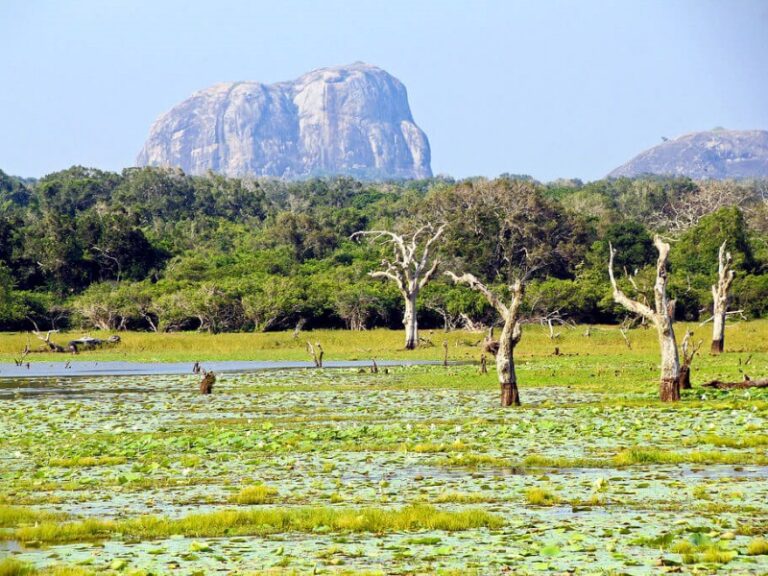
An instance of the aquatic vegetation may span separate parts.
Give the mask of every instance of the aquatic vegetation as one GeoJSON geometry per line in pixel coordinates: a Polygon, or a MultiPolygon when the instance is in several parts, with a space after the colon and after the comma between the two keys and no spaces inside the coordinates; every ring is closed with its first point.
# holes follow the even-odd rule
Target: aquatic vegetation
{"type": "Polygon", "coordinates": [[[747,555],[753,556],[762,555],[768,555],[768,540],[764,538],[755,538],[749,542],[748,546],[746,551],[747,555]]]}
{"type": "Polygon", "coordinates": [[[0,505],[0,528],[14,527],[23,525],[49,521],[56,521],[66,519],[67,515],[65,514],[23,506],[4,505],[0,505]]]}
{"type": "Polygon", "coordinates": [[[68,458],[53,458],[49,460],[49,466],[62,467],[83,467],[106,466],[124,464],[127,459],[122,456],[80,456],[68,458]]]}
{"type": "Polygon", "coordinates": [[[527,503],[536,506],[552,506],[557,504],[560,500],[558,496],[545,489],[536,487],[532,487],[527,489],[526,490],[524,495],[527,503]]]}
{"type": "Polygon", "coordinates": [[[229,502],[237,504],[246,505],[264,504],[274,501],[275,497],[278,493],[277,489],[273,487],[261,484],[247,486],[243,488],[237,493],[229,497],[229,502]]]}
{"type": "Polygon", "coordinates": [[[466,493],[462,492],[448,491],[449,492],[444,492],[432,499],[432,502],[437,503],[447,503],[470,504],[493,502],[499,498],[491,494],[481,493],[466,493]]]}
{"type": "MultiPolygon", "coordinates": [[[[768,390],[710,392],[695,388],[701,379],[738,378],[738,353],[696,359],[692,390],[675,407],[661,404],[656,398],[656,343],[640,329],[629,352],[614,328],[594,328],[587,344],[581,330],[564,327],[558,340],[561,356],[552,355],[552,342],[532,326],[517,355],[523,408],[507,413],[498,409],[494,375],[479,375],[475,366],[391,367],[387,374],[360,373],[357,368],[221,373],[213,397],[201,398],[194,375],[25,381],[20,389],[10,380],[0,380],[2,473],[0,473],[0,545],[38,572],[74,566],[72,575],[174,573],[353,574],[369,573],[500,575],[510,568],[520,573],[657,573],[661,570],[762,574],[768,572],[768,554],[747,555],[751,543],[764,538],[768,530],[768,467],[763,432],[768,428],[768,390]]],[[[230,336],[237,336],[233,355],[254,343],[253,354],[306,360],[304,348],[291,335],[229,335],[223,340],[182,334],[184,343],[210,343],[221,356],[230,336]]],[[[347,354],[365,359],[371,354],[354,347],[348,333],[321,333],[327,360],[347,354]]],[[[734,324],[733,346],[752,346],[768,325],[734,324]]],[[[455,358],[475,358],[477,350],[461,342],[474,336],[457,333],[447,335],[455,358]]],[[[755,373],[768,370],[768,350],[751,352],[755,373]]],[[[370,350],[386,347],[389,336],[372,331],[370,350]]],[[[164,354],[152,341],[145,354],[164,354]]]]}
{"type": "Polygon", "coordinates": [[[85,568],[74,566],[52,566],[44,568],[37,568],[33,564],[10,557],[0,559],[0,576],[91,576],[95,572],[85,568]]]}
{"type": "Polygon", "coordinates": [[[478,509],[455,511],[439,510],[427,505],[414,505],[396,509],[373,508],[347,509],[315,507],[245,510],[227,510],[191,515],[178,519],[156,516],[142,516],[121,520],[89,519],[65,523],[43,522],[35,526],[18,528],[13,535],[20,541],[61,542],[85,541],[121,535],[129,539],[154,539],[173,536],[178,534],[191,537],[209,537],[245,535],[263,535],[286,532],[311,532],[320,528],[341,532],[381,532],[425,530],[459,531],[482,527],[497,528],[504,523],[500,517],[478,509]]]}
{"type": "Polygon", "coordinates": [[[444,458],[436,461],[437,465],[445,466],[473,468],[482,467],[508,467],[512,464],[506,459],[484,454],[462,453],[457,454],[451,454],[444,458]]]}

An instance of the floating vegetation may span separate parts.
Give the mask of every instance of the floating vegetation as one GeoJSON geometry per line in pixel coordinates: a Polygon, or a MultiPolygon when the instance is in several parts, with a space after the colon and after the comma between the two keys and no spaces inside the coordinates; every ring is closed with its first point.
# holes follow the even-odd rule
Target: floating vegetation
{"type": "MultiPolygon", "coordinates": [[[[574,573],[651,574],[666,571],[768,574],[768,555],[760,551],[768,530],[768,475],[764,439],[768,423],[768,390],[700,392],[697,379],[737,378],[737,364],[723,367],[729,356],[697,358],[693,389],[674,407],[656,399],[657,355],[642,350],[645,332],[634,335],[632,352],[620,342],[622,369],[615,371],[616,348],[606,333],[594,328],[588,353],[582,350],[582,335],[565,328],[558,345],[565,356],[553,356],[549,340],[522,339],[518,359],[523,407],[513,411],[499,410],[495,375],[479,376],[473,366],[391,368],[386,376],[347,370],[285,370],[247,374],[218,372],[217,393],[207,399],[197,394],[197,376],[90,377],[23,382],[24,394],[15,395],[12,381],[0,380],[4,408],[0,416],[0,556],[9,556],[8,570],[60,575],[197,573],[355,575],[385,573],[497,575],[511,570],[521,574],[574,573]]],[[[274,355],[293,348],[291,336],[275,335],[274,355]]],[[[757,352],[751,362],[756,373],[768,370],[768,353],[757,352]]],[[[322,335],[326,355],[333,359],[334,334],[322,335]]]]}

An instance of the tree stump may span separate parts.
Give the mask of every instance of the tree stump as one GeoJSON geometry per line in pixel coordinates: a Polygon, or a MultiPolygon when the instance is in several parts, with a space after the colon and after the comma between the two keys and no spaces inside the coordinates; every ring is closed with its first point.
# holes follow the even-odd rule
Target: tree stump
{"type": "Polygon", "coordinates": [[[212,394],[213,387],[216,381],[216,376],[214,372],[209,372],[203,371],[203,376],[200,382],[199,389],[201,394],[212,394]]]}

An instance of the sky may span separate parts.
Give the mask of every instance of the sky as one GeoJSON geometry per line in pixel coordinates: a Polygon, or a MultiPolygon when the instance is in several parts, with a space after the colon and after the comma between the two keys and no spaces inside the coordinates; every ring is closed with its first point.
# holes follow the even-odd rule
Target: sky
{"type": "Polygon", "coordinates": [[[0,0],[0,169],[18,176],[39,177],[75,164],[118,171],[133,164],[154,120],[193,92],[219,82],[249,80],[269,83],[293,79],[314,68],[363,61],[382,67],[405,83],[414,119],[431,140],[433,173],[458,177],[527,174],[544,181],[562,178],[598,179],[639,152],[680,134],[722,126],[731,129],[768,129],[768,0],[378,0],[211,0],[0,0]]]}

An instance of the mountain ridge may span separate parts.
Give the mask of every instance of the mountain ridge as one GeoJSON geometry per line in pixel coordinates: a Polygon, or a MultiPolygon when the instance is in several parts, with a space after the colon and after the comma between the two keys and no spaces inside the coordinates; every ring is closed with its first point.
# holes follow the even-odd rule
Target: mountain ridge
{"type": "Polygon", "coordinates": [[[768,177],[768,130],[736,130],[716,129],[708,131],[690,132],[647,149],[612,171],[608,174],[608,178],[625,177],[635,177],[647,174],[670,176],[686,176],[696,180],[711,179],[740,179],[768,177]]]}

